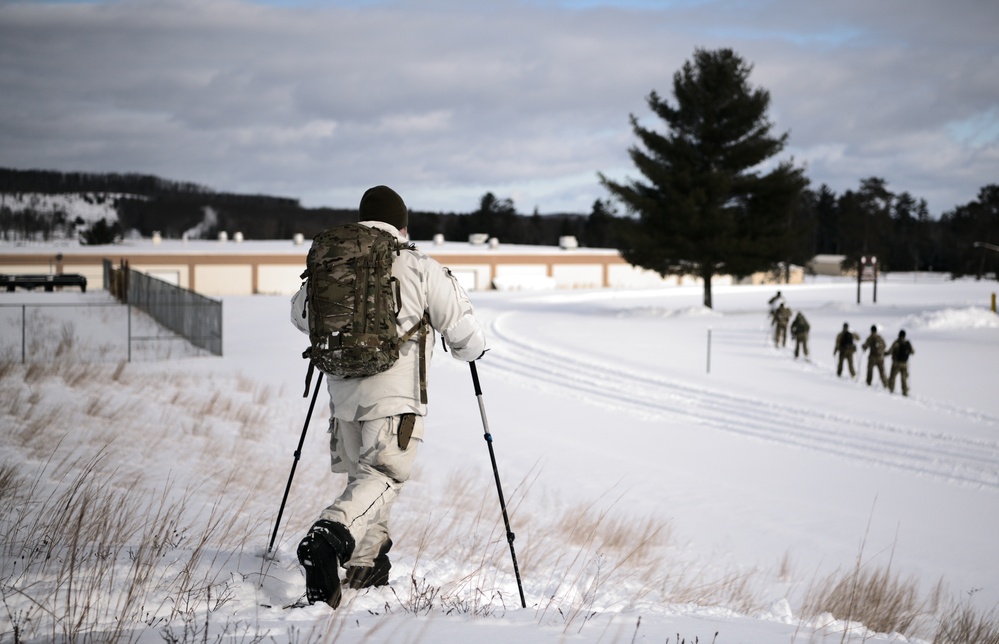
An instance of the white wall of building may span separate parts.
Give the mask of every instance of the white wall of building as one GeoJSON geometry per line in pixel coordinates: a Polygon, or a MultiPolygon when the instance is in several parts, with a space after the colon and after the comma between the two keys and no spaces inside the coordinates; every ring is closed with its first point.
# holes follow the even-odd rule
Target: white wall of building
{"type": "Polygon", "coordinates": [[[555,264],[552,268],[552,274],[557,288],[598,288],[603,286],[603,280],[604,270],[602,265],[581,265],[577,264],[565,265],[555,264]]]}
{"type": "Polygon", "coordinates": [[[252,293],[252,267],[248,265],[203,264],[195,267],[194,291],[210,297],[216,297],[228,295],[246,295],[252,293]]]}
{"type": "Polygon", "coordinates": [[[300,288],[302,281],[300,276],[304,266],[272,265],[258,265],[258,281],[257,285],[258,293],[276,295],[281,294],[292,295],[300,288]]]}

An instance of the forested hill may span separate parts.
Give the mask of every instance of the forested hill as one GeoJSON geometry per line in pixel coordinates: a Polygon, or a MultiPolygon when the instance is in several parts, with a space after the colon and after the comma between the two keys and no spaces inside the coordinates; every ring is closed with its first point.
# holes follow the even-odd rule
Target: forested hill
{"type": "Polygon", "coordinates": [[[146,237],[158,230],[164,237],[177,238],[194,229],[199,236],[214,237],[221,231],[240,231],[248,239],[291,238],[294,233],[312,234],[332,224],[355,219],[357,214],[348,210],[303,208],[297,199],[270,196],[222,193],[194,183],[172,181],[149,175],[129,174],[62,173],[53,171],[0,169],[0,193],[21,198],[22,215],[3,222],[5,231],[22,221],[29,229],[20,232],[31,234],[48,225],[52,235],[59,235],[59,227],[82,226],[89,222],[79,221],[73,212],[66,212],[69,201],[55,201],[37,196],[75,195],[84,200],[110,200],[110,211],[117,221],[107,222],[122,231],[135,231],[146,237]]]}
{"type": "MultiPolygon", "coordinates": [[[[157,231],[166,238],[179,238],[185,234],[212,239],[220,232],[241,232],[246,239],[285,239],[299,232],[308,238],[334,224],[358,220],[357,209],[303,207],[297,199],[264,195],[223,193],[195,183],[172,181],[149,175],[123,174],[67,173],[43,170],[19,170],[0,168],[0,195],[8,195],[0,211],[0,226],[6,239],[33,237],[72,237],[90,230],[94,225],[73,212],[68,197],[89,202],[107,202],[107,213],[116,220],[104,225],[120,234],[134,231],[145,237],[157,231]],[[63,200],[43,199],[60,195],[68,196],[63,200]]],[[[554,245],[562,235],[574,235],[585,242],[587,216],[567,214],[526,216],[516,213],[510,200],[498,199],[487,193],[477,211],[466,213],[410,212],[410,236],[414,239],[429,239],[438,233],[450,240],[465,240],[472,233],[485,233],[509,243],[554,245]]],[[[591,246],[606,245],[610,240],[596,237],[591,230],[591,246]]]]}
{"type": "Polygon", "coordinates": [[[65,173],[47,170],[21,170],[0,168],[0,193],[28,193],[51,194],[82,193],[113,193],[139,195],[148,197],[172,193],[195,193],[206,194],[214,192],[206,187],[193,183],[166,180],[152,175],[109,173],[87,173],[77,172],[65,173]]]}

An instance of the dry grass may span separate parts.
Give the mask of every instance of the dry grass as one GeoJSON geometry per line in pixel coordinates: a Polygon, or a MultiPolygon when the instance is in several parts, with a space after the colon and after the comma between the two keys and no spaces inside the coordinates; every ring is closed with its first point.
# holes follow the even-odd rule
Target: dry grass
{"type": "Polygon", "coordinates": [[[206,519],[190,517],[186,508],[191,496],[173,497],[169,483],[159,494],[135,494],[133,480],[119,480],[115,472],[106,474],[106,456],[102,451],[89,460],[72,463],[76,477],[45,493],[47,472],[44,467],[27,485],[6,473],[0,508],[4,548],[0,579],[0,591],[15,638],[112,642],[133,640],[133,630],[143,626],[168,630],[178,622],[186,624],[181,615],[198,605],[211,613],[221,607],[227,590],[222,574],[234,553],[233,534],[246,535],[238,506],[219,503],[206,519]],[[162,565],[165,558],[172,560],[171,566],[162,565]]]}
{"type": "MultiPolygon", "coordinates": [[[[559,626],[567,635],[580,632],[595,615],[630,610],[654,609],[665,604],[701,604],[755,610],[762,606],[758,571],[717,571],[684,562],[669,523],[648,517],[634,517],[617,512],[619,499],[598,499],[587,505],[574,505],[530,516],[521,506],[537,476],[532,472],[507,497],[518,562],[525,584],[529,582],[528,599],[540,626],[559,626]]],[[[489,477],[457,471],[443,485],[442,493],[422,502],[430,507],[420,524],[401,526],[400,533],[416,536],[416,559],[406,592],[396,591],[401,608],[415,614],[460,612],[480,616],[500,614],[519,605],[510,551],[502,521],[495,486],[489,477]],[[451,571],[451,577],[443,580],[436,572],[437,567],[451,571]],[[435,504],[446,498],[446,505],[435,504]]]]}
{"type": "Polygon", "coordinates": [[[841,641],[846,642],[851,634],[859,633],[865,640],[868,633],[900,633],[908,637],[931,637],[936,644],[999,644],[999,621],[995,614],[984,614],[967,604],[959,610],[950,602],[946,602],[943,580],[939,581],[928,593],[923,593],[919,580],[912,576],[904,578],[893,570],[894,544],[887,554],[887,563],[878,567],[872,561],[865,561],[866,533],[853,568],[846,573],[836,572],[810,586],[803,599],[802,618],[814,620],[820,630],[824,629],[830,620],[844,622],[841,641]]]}
{"type": "MultiPolygon", "coordinates": [[[[132,442],[157,420],[146,417],[164,400],[163,379],[151,378],[125,366],[64,363],[0,365],[0,417],[11,430],[3,435],[4,453],[13,455],[0,465],[0,641],[13,634],[13,641],[133,641],[138,633],[151,630],[167,641],[200,641],[207,631],[239,634],[243,641],[254,641],[253,625],[235,623],[209,626],[211,619],[232,597],[231,574],[244,551],[247,535],[260,534],[260,521],[244,511],[247,496],[260,492],[257,472],[248,473],[239,480],[219,467],[196,487],[182,490],[170,479],[151,489],[140,466],[130,468],[129,449],[161,449],[160,440],[132,442]],[[216,501],[208,510],[200,507],[205,497],[216,501]]],[[[216,422],[241,427],[253,422],[269,423],[266,414],[236,415],[242,401],[223,404],[219,393],[212,404],[221,416],[216,422]]],[[[170,379],[176,387],[204,390],[202,380],[183,376],[170,379]]],[[[228,444],[213,446],[209,437],[202,447],[209,452],[223,453],[228,444]]],[[[175,408],[167,415],[184,417],[175,408]]]]}
{"type": "Polygon", "coordinates": [[[858,622],[874,632],[887,633],[897,632],[914,636],[925,630],[925,621],[939,609],[935,597],[924,598],[920,593],[918,580],[912,578],[902,579],[888,567],[857,570],[844,574],[839,573],[829,576],[809,591],[804,601],[803,614],[811,619],[828,613],[835,619],[847,622],[858,622]]]}
{"type": "Polygon", "coordinates": [[[949,616],[939,624],[932,641],[936,644],[999,644],[999,613],[995,610],[986,613],[975,609],[970,602],[973,592],[968,595],[967,601],[960,604],[952,604],[945,613],[949,616]]]}
{"type": "Polygon", "coordinates": [[[927,638],[935,644],[999,644],[999,615],[994,611],[983,611],[971,605],[970,601],[960,604],[946,600],[942,582],[924,594],[917,579],[911,577],[904,579],[893,573],[889,565],[883,568],[866,568],[829,576],[809,589],[804,601],[801,617],[811,620],[822,631],[830,620],[844,621],[841,641],[847,641],[851,634],[866,640],[869,633],[899,633],[911,638],[927,638]]]}
{"type": "MultiPolygon", "coordinates": [[[[283,483],[289,461],[278,460],[276,476],[254,467],[218,467],[217,454],[236,464],[253,459],[244,448],[273,430],[272,391],[244,379],[219,380],[121,363],[113,365],[0,363],[0,417],[11,429],[2,436],[6,454],[17,454],[0,465],[0,641],[12,633],[14,642],[34,640],[131,641],[144,632],[171,642],[214,641],[221,632],[247,643],[259,639],[256,622],[232,620],[227,609],[240,592],[233,584],[248,566],[261,581],[272,573],[247,551],[270,532],[270,524],[250,504],[258,496],[277,503],[281,491],[266,484],[283,483]],[[186,487],[170,479],[153,486],[121,454],[157,455],[168,450],[185,456],[183,474],[199,484],[186,487]]],[[[568,638],[583,629],[598,614],[662,610],[663,605],[719,606],[750,615],[770,603],[766,589],[796,578],[788,554],[771,571],[719,569],[688,560],[666,521],[620,513],[621,500],[608,495],[585,505],[542,504],[535,489],[539,473],[533,471],[505,491],[520,569],[538,625],[560,627],[568,638]]],[[[407,585],[394,588],[395,609],[414,614],[498,616],[520,604],[493,480],[479,471],[456,471],[439,489],[405,492],[406,504],[417,509],[399,517],[395,529],[407,538],[395,551],[412,571],[407,585]]],[[[863,558],[863,547],[852,569],[813,583],[802,602],[801,618],[820,630],[822,615],[880,632],[898,632],[942,643],[999,644],[997,615],[976,611],[969,600],[959,605],[946,601],[940,587],[923,597],[916,579],[902,577],[888,565],[879,569],[863,558]]],[[[288,632],[290,641],[333,641],[345,627],[350,602],[327,622],[288,632]]],[[[289,530],[297,531],[303,517],[288,517],[289,530]]],[[[386,633],[373,629],[373,640],[386,633]]]]}

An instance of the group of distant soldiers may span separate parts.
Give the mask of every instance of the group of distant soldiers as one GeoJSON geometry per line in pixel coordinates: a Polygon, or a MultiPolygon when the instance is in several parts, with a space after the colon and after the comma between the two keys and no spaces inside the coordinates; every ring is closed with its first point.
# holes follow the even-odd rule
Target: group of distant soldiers
{"type": "MultiPolygon", "coordinates": [[[[908,373],[908,358],[915,353],[912,345],[906,338],[906,331],[900,330],[897,338],[888,349],[885,340],[878,332],[877,325],[872,325],[870,334],[859,348],[868,352],[867,376],[866,381],[868,386],[872,384],[875,370],[879,373],[880,383],[894,393],[896,380],[900,378],[902,395],[907,396],[909,392],[908,373]],[[886,378],[884,362],[887,354],[892,360],[889,376],[886,378]]],[[[787,333],[789,327],[795,345],[793,354],[796,359],[802,354],[808,359],[808,338],[810,326],[802,312],[798,311],[792,322],[790,309],[786,306],[781,292],[777,291],[776,295],[769,300],[771,323],[774,330],[774,342],[776,347],[787,346],[787,333]]],[[[833,355],[838,357],[837,376],[842,376],[844,364],[848,366],[851,377],[856,378],[856,374],[853,359],[860,336],[849,329],[848,323],[844,323],[841,331],[836,338],[833,355]]]]}

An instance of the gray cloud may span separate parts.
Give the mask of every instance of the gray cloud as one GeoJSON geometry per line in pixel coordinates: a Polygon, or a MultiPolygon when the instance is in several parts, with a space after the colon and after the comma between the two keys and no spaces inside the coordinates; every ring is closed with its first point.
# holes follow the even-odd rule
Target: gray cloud
{"type": "Polygon", "coordinates": [[[414,209],[471,210],[485,191],[513,197],[519,210],[588,212],[594,199],[606,197],[595,175],[635,176],[626,151],[634,142],[627,115],[649,118],[644,101],[651,89],[671,98],[672,75],[698,47],[731,47],[755,66],[751,81],[772,91],[771,116],[778,131],[791,131],[788,153],[806,166],[815,187],[825,182],[838,192],[857,187],[862,177],[883,176],[891,189],[928,199],[933,215],[975,198],[980,186],[999,181],[999,48],[994,39],[999,11],[987,2],[938,3],[931,0],[819,3],[793,1],[660,3],[661,8],[560,8],[552,3],[397,2],[279,7],[226,0],[121,1],[77,4],[0,3],[0,166],[148,173],[234,191],[299,197],[308,205],[354,206],[365,188],[381,182],[395,186],[414,209]]]}

